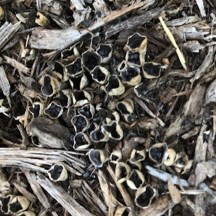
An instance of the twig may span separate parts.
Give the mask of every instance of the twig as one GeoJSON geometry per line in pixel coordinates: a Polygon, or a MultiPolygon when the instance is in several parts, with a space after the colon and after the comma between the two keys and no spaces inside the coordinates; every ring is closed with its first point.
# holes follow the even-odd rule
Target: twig
{"type": "Polygon", "coordinates": [[[135,209],[134,206],[134,205],[131,199],[131,198],[126,190],[122,184],[118,182],[112,169],[109,165],[107,168],[107,169],[110,175],[113,179],[116,185],[122,196],[125,203],[128,207],[131,207],[132,211],[133,213],[135,209]]]}
{"type": "Polygon", "coordinates": [[[20,133],[22,137],[22,142],[21,147],[22,149],[26,149],[29,144],[28,136],[23,126],[24,125],[19,124],[18,126],[17,124],[17,128],[18,128],[20,133]]]}
{"type": "Polygon", "coordinates": [[[40,174],[39,174],[36,179],[36,180],[44,189],[45,190],[58,202],[72,215],[81,216],[85,215],[86,216],[93,216],[93,214],[92,214],[83,207],[74,199],[68,194],[60,187],[56,185],[55,185],[47,178],[44,175],[40,174]]]}
{"type": "Polygon", "coordinates": [[[151,111],[145,104],[142,100],[136,97],[134,98],[137,103],[152,117],[156,119],[157,119],[157,120],[162,127],[166,126],[165,125],[165,123],[151,111]]]}
{"type": "Polygon", "coordinates": [[[150,166],[146,165],[145,167],[150,175],[151,175],[165,182],[168,182],[169,178],[170,178],[173,184],[179,185],[183,187],[189,187],[189,183],[186,180],[178,178],[177,176],[173,176],[170,174],[158,169],[156,169],[150,166]]]}
{"type": "Polygon", "coordinates": [[[107,214],[107,207],[105,205],[95,193],[90,187],[85,180],[84,182],[83,180],[83,184],[90,194],[92,199],[97,206],[102,210],[103,213],[104,211],[104,214],[107,214]]]}
{"type": "Polygon", "coordinates": [[[31,188],[36,196],[37,196],[38,199],[45,209],[49,209],[51,207],[49,202],[47,198],[42,189],[36,180],[36,178],[35,174],[32,174],[28,172],[24,172],[25,175],[31,187],[31,188]]]}
{"type": "Polygon", "coordinates": [[[32,202],[35,203],[37,199],[36,196],[35,196],[27,190],[27,189],[17,182],[13,182],[13,184],[18,191],[22,194],[28,199],[32,202]]]}

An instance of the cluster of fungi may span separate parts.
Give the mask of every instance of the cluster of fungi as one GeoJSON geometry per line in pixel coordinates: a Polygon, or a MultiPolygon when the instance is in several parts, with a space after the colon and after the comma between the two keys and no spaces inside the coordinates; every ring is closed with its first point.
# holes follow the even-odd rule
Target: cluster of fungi
{"type": "MultiPolygon", "coordinates": [[[[158,190],[150,183],[145,167],[146,164],[152,164],[155,166],[174,166],[177,173],[185,173],[191,168],[191,162],[186,154],[177,154],[173,148],[169,148],[165,142],[159,142],[146,146],[145,139],[145,131],[151,131],[154,124],[149,121],[143,129],[139,127],[139,123],[145,119],[146,113],[140,105],[134,98],[144,98],[147,91],[146,87],[155,82],[167,68],[166,64],[163,65],[152,61],[146,61],[147,51],[147,37],[141,33],[135,32],[128,37],[127,42],[119,52],[119,47],[113,47],[112,43],[101,43],[101,35],[91,35],[87,39],[80,42],[61,52],[61,57],[52,64],[40,75],[40,79],[35,83],[35,87],[40,93],[40,100],[34,101],[29,110],[32,116],[32,120],[28,127],[41,120],[41,119],[50,124],[58,119],[60,123],[67,126],[70,132],[67,136],[66,140],[63,144],[64,148],[68,150],[73,150],[86,153],[93,168],[92,173],[108,164],[115,170],[115,176],[117,181],[122,184],[126,184],[127,188],[132,191],[135,205],[139,208],[148,208],[151,204],[152,200],[158,195],[158,190]],[[138,136],[144,138],[138,141],[126,159],[122,153],[121,141],[130,137],[134,137],[138,136]]],[[[48,171],[49,178],[54,182],[65,181],[68,177],[67,169],[61,164],[54,164],[48,171]]],[[[30,132],[31,140],[34,145],[41,147],[41,141],[43,138],[39,134],[30,132]]],[[[126,207],[116,209],[116,215],[130,215],[130,208],[126,207]]],[[[52,145],[55,149],[63,146],[58,146],[52,145]]],[[[152,130],[152,137],[156,136],[152,130]]]]}
{"type": "MultiPolygon", "coordinates": [[[[102,39],[100,33],[95,35],[89,34],[86,38],[60,53],[58,57],[41,72],[37,81],[32,83],[32,87],[37,94],[28,109],[30,119],[26,129],[33,146],[62,149],[79,152],[87,158],[89,166],[82,176],[87,180],[91,180],[94,173],[108,165],[114,170],[116,181],[120,184],[124,184],[129,191],[137,208],[145,209],[149,207],[154,199],[165,191],[160,191],[156,184],[152,183],[148,173],[145,168],[148,164],[158,167],[164,166],[168,168],[172,166],[179,175],[187,173],[193,164],[186,153],[177,153],[173,148],[169,148],[166,142],[160,139],[160,130],[156,130],[160,124],[160,119],[149,117],[142,105],[142,98],[148,101],[148,97],[154,97],[158,89],[154,92],[155,84],[168,66],[167,60],[162,64],[153,61],[147,52],[148,40],[144,34],[136,32],[129,36],[126,43],[121,47],[116,47],[110,42],[102,39]],[[123,153],[123,141],[134,139],[133,147],[127,153],[123,153]],[[56,129],[55,133],[56,139],[50,130],[52,126],[56,129]],[[39,128],[46,128],[43,135],[39,128]]],[[[13,203],[17,215],[35,216],[35,212],[25,211],[31,203],[23,196],[15,196],[8,195],[3,198],[1,209],[3,213],[13,212],[13,203]]],[[[57,163],[48,168],[47,175],[51,181],[58,183],[66,181],[71,177],[67,169],[62,163],[57,163]]],[[[131,208],[119,206],[115,211],[115,215],[132,215],[131,208]]]]}

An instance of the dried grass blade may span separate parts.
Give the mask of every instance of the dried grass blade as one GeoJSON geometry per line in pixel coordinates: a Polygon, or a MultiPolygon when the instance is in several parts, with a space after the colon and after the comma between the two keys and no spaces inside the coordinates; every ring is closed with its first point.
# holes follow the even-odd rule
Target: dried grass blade
{"type": "Polygon", "coordinates": [[[174,38],[174,37],[169,29],[166,25],[162,17],[160,15],[159,19],[163,28],[171,42],[176,49],[176,52],[181,63],[184,69],[187,70],[186,62],[185,58],[183,54],[180,50],[174,38]]]}

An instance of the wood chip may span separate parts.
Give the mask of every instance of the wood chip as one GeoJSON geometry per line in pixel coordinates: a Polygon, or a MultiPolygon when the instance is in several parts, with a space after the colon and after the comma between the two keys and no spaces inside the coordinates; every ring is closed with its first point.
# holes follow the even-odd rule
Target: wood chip
{"type": "Polygon", "coordinates": [[[200,13],[202,17],[206,17],[206,12],[204,7],[204,3],[203,0],[196,0],[196,3],[200,11],[200,13]]]}
{"type": "Polygon", "coordinates": [[[200,131],[198,138],[197,137],[195,152],[194,159],[194,163],[198,163],[202,161],[205,161],[206,160],[206,156],[207,152],[208,140],[207,142],[204,138],[205,136],[204,132],[205,133],[207,126],[205,123],[201,128],[200,131]]]}
{"type": "Polygon", "coordinates": [[[191,94],[189,99],[185,105],[184,107],[184,111],[183,112],[185,117],[192,117],[194,121],[195,120],[200,116],[203,106],[204,100],[206,89],[207,88],[203,85],[199,85],[199,83],[195,88],[191,94]]]}
{"type": "Polygon", "coordinates": [[[19,29],[21,26],[21,22],[17,22],[17,23],[13,25],[10,23],[6,22],[1,26],[0,31],[0,49],[2,49],[6,44],[15,34],[19,29]]]}
{"type": "Polygon", "coordinates": [[[0,66],[0,89],[1,89],[3,93],[6,97],[10,106],[11,106],[10,95],[10,84],[7,77],[3,66],[0,66]]]}
{"type": "Polygon", "coordinates": [[[197,186],[204,181],[207,177],[211,178],[216,175],[216,161],[212,160],[210,161],[205,161],[198,163],[195,169],[196,181],[195,183],[196,185],[197,186]]]}
{"type": "Polygon", "coordinates": [[[216,78],[209,86],[206,92],[205,99],[205,103],[206,105],[210,103],[215,103],[216,101],[216,78]]]}
{"type": "MultiPolygon", "coordinates": [[[[134,16],[136,17],[132,17],[122,22],[112,25],[105,27],[105,30],[106,38],[109,38],[115,34],[126,29],[131,29],[136,27],[137,26],[142,25],[146,23],[152,19],[158,17],[163,9],[161,8],[157,8],[153,9],[144,13],[145,14],[134,16]]],[[[154,0],[148,0],[150,1],[146,1],[146,6],[145,4],[144,9],[148,7],[156,1],[154,0]]]]}
{"type": "Polygon", "coordinates": [[[177,204],[181,202],[181,196],[180,192],[177,188],[173,183],[171,179],[169,179],[168,182],[168,189],[170,193],[172,200],[175,204],[177,204]]]}
{"type": "Polygon", "coordinates": [[[195,15],[196,16],[185,16],[180,18],[174,19],[171,20],[166,22],[166,25],[169,27],[174,27],[181,26],[186,24],[193,23],[199,21],[200,21],[199,17],[195,15]]]}
{"type": "Polygon", "coordinates": [[[214,50],[213,46],[211,46],[208,48],[208,52],[203,62],[200,66],[195,73],[195,76],[189,81],[192,83],[193,83],[197,80],[204,75],[204,72],[205,74],[207,70],[210,66],[213,60],[214,54],[214,50]]]}

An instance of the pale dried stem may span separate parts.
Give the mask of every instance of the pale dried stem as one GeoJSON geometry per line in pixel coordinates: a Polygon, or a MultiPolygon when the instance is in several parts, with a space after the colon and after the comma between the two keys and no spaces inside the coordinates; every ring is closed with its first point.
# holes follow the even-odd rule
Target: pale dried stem
{"type": "Polygon", "coordinates": [[[54,184],[47,178],[41,174],[39,174],[36,179],[36,180],[41,186],[45,190],[58,202],[72,215],[81,216],[85,215],[86,216],[93,216],[93,214],[92,214],[83,207],[74,199],[68,194],[60,187],[54,184]]]}
{"type": "Polygon", "coordinates": [[[163,128],[165,125],[165,123],[151,111],[142,100],[137,97],[134,98],[137,103],[148,113],[151,117],[156,119],[163,128]]]}
{"type": "Polygon", "coordinates": [[[103,214],[107,214],[107,207],[105,205],[101,200],[91,188],[87,183],[86,181],[83,181],[83,184],[84,186],[88,191],[91,196],[91,197],[94,202],[102,211],[103,212],[105,213],[103,214]]]}
{"type": "Polygon", "coordinates": [[[25,175],[34,193],[37,197],[39,201],[43,206],[45,209],[49,209],[51,207],[49,202],[41,187],[36,180],[36,178],[35,174],[32,174],[28,172],[24,172],[25,175]]]}
{"type": "Polygon", "coordinates": [[[17,182],[13,182],[13,184],[18,191],[29,200],[34,203],[37,201],[37,197],[28,191],[27,189],[17,182]]]}
{"type": "Polygon", "coordinates": [[[126,190],[122,184],[118,182],[112,169],[109,165],[107,168],[107,169],[110,175],[114,181],[116,185],[122,196],[125,203],[128,207],[131,207],[133,214],[135,211],[135,210],[133,202],[131,199],[131,198],[126,190]]]}

